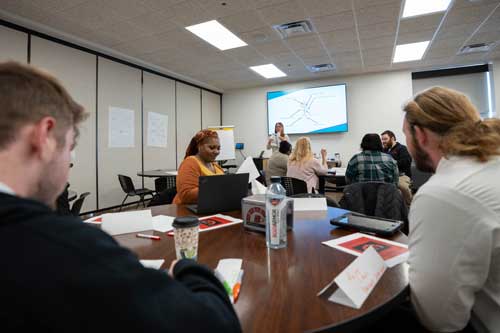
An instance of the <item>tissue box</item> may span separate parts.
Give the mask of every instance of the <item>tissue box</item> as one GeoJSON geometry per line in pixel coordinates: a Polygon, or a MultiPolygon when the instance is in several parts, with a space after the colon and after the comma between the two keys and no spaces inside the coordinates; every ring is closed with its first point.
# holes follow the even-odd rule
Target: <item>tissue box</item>
{"type": "MultiPolygon", "coordinates": [[[[244,227],[248,229],[258,231],[265,232],[266,226],[266,219],[265,198],[265,194],[257,194],[242,199],[242,216],[244,227]]],[[[293,210],[294,212],[293,200],[287,197],[287,229],[289,230],[293,229],[293,210]]]]}

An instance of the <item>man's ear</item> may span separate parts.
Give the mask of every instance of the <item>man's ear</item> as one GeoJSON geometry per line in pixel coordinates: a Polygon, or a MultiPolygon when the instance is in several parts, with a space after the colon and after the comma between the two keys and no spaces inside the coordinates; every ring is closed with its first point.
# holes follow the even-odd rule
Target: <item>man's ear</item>
{"type": "Polygon", "coordinates": [[[414,135],[415,139],[417,142],[421,147],[427,145],[429,139],[428,135],[427,130],[417,125],[414,125],[414,135]]]}
{"type": "Polygon", "coordinates": [[[33,152],[41,159],[45,161],[48,161],[52,159],[52,156],[57,147],[57,144],[55,136],[55,126],[56,122],[54,118],[50,117],[44,117],[34,125],[32,131],[30,141],[33,152]]]}

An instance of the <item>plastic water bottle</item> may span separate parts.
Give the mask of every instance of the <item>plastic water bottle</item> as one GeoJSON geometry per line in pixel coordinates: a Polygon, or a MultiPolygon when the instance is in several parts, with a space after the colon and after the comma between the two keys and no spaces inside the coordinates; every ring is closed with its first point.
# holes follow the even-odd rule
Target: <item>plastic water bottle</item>
{"type": "Polygon", "coordinates": [[[286,190],[280,183],[280,177],[271,177],[271,183],[266,192],[266,243],[268,248],[275,249],[283,248],[287,246],[287,224],[286,220],[287,208],[286,190]]]}

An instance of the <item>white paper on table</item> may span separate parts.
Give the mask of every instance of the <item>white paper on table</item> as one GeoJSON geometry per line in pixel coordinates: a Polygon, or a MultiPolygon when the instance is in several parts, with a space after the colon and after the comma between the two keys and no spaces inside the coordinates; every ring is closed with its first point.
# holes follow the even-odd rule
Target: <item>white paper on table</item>
{"type": "Polygon", "coordinates": [[[371,246],[366,250],[334,279],[339,288],[329,297],[329,301],[337,303],[358,309],[361,307],[376,285],[387,268],[384,261],[376,251],[371,246]]]}
{"type": "Polygon", "coordinates": [[[294,211],[326,211],[327,207],[326,198],[293,198],[294,204],[294,211]]]}
{"type": "Polygon", "coordinates": [[[249,156],[244,161],[239,168],[236,173],[238,174],[245,173],[249,173],[249,183],[260,176],[260,174],[258,170],[253,161],[253,158],[249,156]]]}
{"type": "Polygon", "coordinates": [[[168,126],[168,115],[166,115],[154,112],[148,112],[147,143],[148,146],[153,147],[167,148],[168,126]]]}
{"type": "Polygon", "coordinates": [[[153,226],[151,212],[150,210],[144,210],[140,211],[136,211],[115,213],[103,214],[102,217],[102,224],[101,228],[105,231],[112,235],[116,235],[135,232],[148,230],[152,230],[153,226]]]}
{"type": "Polygon", "coordinates": [[[265,186],[255,179],[251,180],[252,192],[254,195],[259,194],[265,194],[267,189],[266,188],[265,186]]]}
{"type": "Polygon", "coordinates": [[[345,176],[345,175],[347,168],[344,168],[334,167],[329,169],[330,172],[335,172],[335,175],[338,176],[345,176]]]}
{"type": "Polygon", "coordinates": [[[125,109],[123,108],[109,106],[108,133],[108,148],[133,148],[135,145],[135,119],[134,121],[135,114],[134,110],[125,109]]]}
{"type": "Polygon", "coordinates": [[[387,267],[391,268],[399,264],[407,261],[409,256],[408,245],[388,240],[374,236],[361,233],[356,233],[328,241],[326,241],[321,243],[336,249],[359,257],[360,253],[340,245],[345,243],[362,237],[370,239],[376,242],[381,242],[390,245],[405,249],[403,253],[385,259],[385,263],[387,267]]]}
{"type": "Polygon", "coordinates": [[[230,259],[223,259],[219,260],[216,270],[223,276],[226,281],[231,287],[235,285],[242,266],[242,259],[236,259],[232,258],[230,259]]]}
{"type": "Polygon", "coordinates": [[[168,216],[164,215],[158,215],[153,217],[152,216],[152,220],[153,230],[161,232],[165,232],[169,231],[173,229],[172,225],[175,218],[175,217],[168,216]]]}
{"type": "Polygon", "coordinates": [[[160,269],[160,268],[163,264],[165,260],[161,259],[157,259],[159,260],[140,260],[140,262],[143,266],[147,268],[160,269]]]}

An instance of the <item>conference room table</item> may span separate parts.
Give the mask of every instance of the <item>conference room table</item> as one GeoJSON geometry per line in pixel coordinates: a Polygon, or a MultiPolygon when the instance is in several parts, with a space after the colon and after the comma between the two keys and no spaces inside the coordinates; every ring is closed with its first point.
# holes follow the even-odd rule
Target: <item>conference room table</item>
{"type": "MultiPolygon", "coordinates": [[[[315,295],[353,261],[356,257],[321,244],[321,242],[347,235],[353,232],[334,227],[329,223],[329,219],[339,215],[344,211],[329,207],[327,212],[296,212],[294,216],[294,229],[288,232],[288,245],[285,249],[273,250],[266,248],[265,237],[263,233],[247,231],[242,224],[238,224],[200,233],[198,261],[214,269],[221,258],[243,258],[242,268],[244,272],[240,296],[234,306],[240,320],[244,332],[313,332],[326,331],[345,332],[352,329],[365,326],[405,299],[408,293],[408,266],[404,263],[387,270],[363,305],[359,310],[329,302],[328,298],[336,289],[332,287],[320,297],[315,295]]],[[[114,236],[119,243],[135,252],[140,259],[166,259],[161,268],[166,269],[175,258],[174,238],[154,230],[155,235],[161,236],[161,240],[157,241],[135,237],[136,233],[114,236]]],[[[184,216],[193,214],[182,205],[164,205],[151,207],[152,215],[184,216]]],[[[389,239],[406,243],[408,238],[400,233],[389,239]]],[[[241,212],[237,211],[224,214],[241,218],[241,212]]]]}
{"type": "Polygon", "coordinates": [[[144,177],[154,178],[170,176],[176,176],[177,174],[177,170],[163,169],[157,169],[155,170],[139,171],[137,172],[137,176],[144,177]]]}

